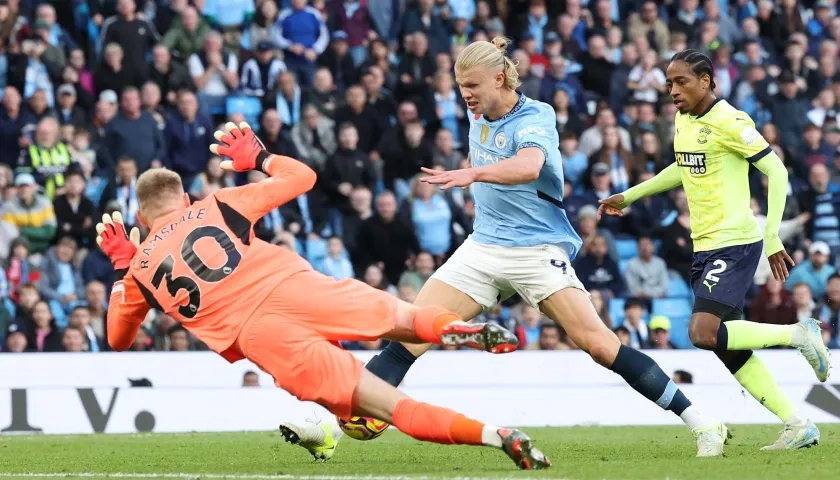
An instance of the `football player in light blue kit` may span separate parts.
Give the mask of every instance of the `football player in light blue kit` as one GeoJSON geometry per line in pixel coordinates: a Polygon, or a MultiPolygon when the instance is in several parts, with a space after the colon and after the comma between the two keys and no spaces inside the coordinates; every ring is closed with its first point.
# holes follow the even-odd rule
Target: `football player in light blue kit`
{"type": "MultiPolygon", "coordinates": [[[[441,268],[428,280],[415,300],[416,305],[439,304],[469,320],[515,293],[564,328],[572,341],[599,363],[621,376],[631,387],[662,408],[673,411],[689,426],[697,440],[697,456],[720,456],[729,433],[723,424],[700,413],[655,362],[644,353],[622,345],[613,332],[601,321],[571,264],[582,243],[565,214],[562,196],[564,183],[555,112],[549,105],[528,98],[515,91],[519,84],[514,62],[505,54],[508,39],[496,38],[491,42],[481,41],[472,43],[462,51],[455,64],[456,80],[470,112],[469,154],[470,168],[444,172],[423,169],[428,176],[419,180],[446,188],[470,186],[475,204],[474,232],[441,268]]],[[[395,386],[401,382],[416,358],[427,350],[430,345],[405,345],[393,342],[366,365],[367,369],[395,386]]],[[[299,434],[301,444],[318,458],[330,457],[335,446],[334,437],[318,432],[325,426],[290,426],[299,434]]]]}

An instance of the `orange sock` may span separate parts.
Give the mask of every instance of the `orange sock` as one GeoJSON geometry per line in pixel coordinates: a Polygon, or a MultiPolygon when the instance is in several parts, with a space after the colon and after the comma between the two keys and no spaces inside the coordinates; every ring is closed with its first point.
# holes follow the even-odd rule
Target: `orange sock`
{"type": "Polygon", "coordinates": [[[482,436],[484,425],[480,422],[470,419],[450,409],[419,402],[407,397],[398,403],[393,414],[393,424],[401,431],[418,440],[446,444],[483,445],[482,436]]]}
{"type": "Polygon", "coordinates": [[[441,331],[445,326],[453,322],[462,320],[458,315],[440,306],[429,306],[425,307],[420,307],[414,318],[414,328],[416,336],[421,340],[430,343],[437,344],[441,343],[440,337],[441,331]]]}

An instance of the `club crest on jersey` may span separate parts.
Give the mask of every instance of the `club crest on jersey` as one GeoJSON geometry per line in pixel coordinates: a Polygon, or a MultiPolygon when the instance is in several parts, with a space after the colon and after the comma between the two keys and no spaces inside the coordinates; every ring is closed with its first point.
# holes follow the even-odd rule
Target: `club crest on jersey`
{"type": "Polygon", "coordinates": [[[480,139],[480,143],[484,143],[488,138],[490,133],[489,128],[486,124],[481,126],[480,139]]]}
{"type": "Polygon", "coordinates": [[[495,146],[500,149],[504,148],[506,144],[506,137],[504,133],[505,132],[501,132],[496,135],[495,140],[495,146]]]}
{"type": "Polygon", "coordinates": [[[706,126],[705,126],[700,129],[699,136],[697,140],[698,145],[699,144],[704,144],[708,142],[707,136],[711,134],[712,132],[710,128],[706,126]]]}
{"type": "Polygon", "coordinates": [[[692,153],[676,152],[675,155],[678,166],[690,169],[689,170],[690,174],[695,175],[702,175],[707,172],[706,157],[705,153],[692,153]]]}

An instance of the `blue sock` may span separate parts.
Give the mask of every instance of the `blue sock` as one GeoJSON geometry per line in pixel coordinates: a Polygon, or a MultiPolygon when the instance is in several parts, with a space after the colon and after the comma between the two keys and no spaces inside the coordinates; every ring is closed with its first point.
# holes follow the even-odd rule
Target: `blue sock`
{"type": "Polygon", "coordinates": [[[614,362],[610,369],[622,377],[633,388],[644,396],[664,409],[672,411],[679,416],[692,404],[682,392],[656,363],[653,359],[638,350],[622,345],[614,362]]]}
{"type": "Polygon", "coordinates": [[[393,386],[397,387],[401,383],[416,359],[416,357],[404,347],[400,342],[391,341],[380,354],[373,357],[365,366],[366,369],[393,386]]]}

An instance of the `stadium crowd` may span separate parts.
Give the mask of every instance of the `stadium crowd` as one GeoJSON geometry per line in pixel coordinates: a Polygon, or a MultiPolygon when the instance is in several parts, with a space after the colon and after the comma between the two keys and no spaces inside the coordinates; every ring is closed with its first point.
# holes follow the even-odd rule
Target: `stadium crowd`
{"type": "MultiPolygon", "coordinates": [[[[664,71],[671,55],[690,46],[708,54],[716,67],[717,94],[750,115],[791,173],[782,236],[797,265],[785,285],[773,279],[766,261],[759,269],[746,316],[751,320],[786,324],[811,315],[823,322],[825,340],[835,347],[840,336],[840,181],[840,73],[838,69],[840,29],[837,0],[518,0],[86,0],[0,0],[0,193],[0,286],[2,351],[104,351],[106,304],[113,277],[109,260],[96,248],[94,226],[103,212],[121,211],[128,224],[138,222],[134,180],[147,168],[164,165],[180,174],[191,196],[199,200],[219,188],[260,180],[263,174],[234,175],[223,172],[208,149],[215,127],[226,120],[251,122],[271,152],[299,158],[319,172],[317,188],[265,216],[254,228],[258,237],[298,251],[320,271],[340,279],[354,277],[411,302],[430,275],[470,233],[474,209],[468,188],[443,191],[416,180],[421,167],[452,169],[466,166],[467,113],[454,80],[453,60],[468,42],[503,35],[514,38],[522,93],[555,106],[564,165],[566,210],[585,243],[574,265],[601,317],[626,344],[644,348],[688,347],[686,327],[693,295],[687,284],[693,251],[685,195],[680,189],[635,203],[623,217],[596,218],[596,202],[652,176],[674,160],[672,144],[675,109],[667,94],[664,71]]],[[[511,299],[484,315],[516,331],[525,349],[562,350],[576,347],[535,309],[511,299]]],[[[191,350],[203,348],[173,318],[153,311],[134,344],[133,350],[191,350]]],[[[766,207],[766,178],[753,168],[753,209],[760,224],[766,207]]],[[[381,341],[346,347],[379,350],[381,341]]]]}

